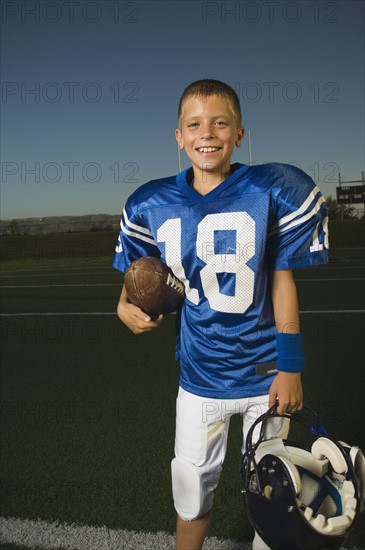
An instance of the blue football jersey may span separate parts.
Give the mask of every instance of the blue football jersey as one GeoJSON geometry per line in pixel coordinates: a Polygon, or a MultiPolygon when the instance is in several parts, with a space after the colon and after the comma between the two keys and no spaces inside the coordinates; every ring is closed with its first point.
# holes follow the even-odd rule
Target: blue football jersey
{"type": "Polygon", "coordinates": [[[159,256],[185,285],[186,298],[177,321],[177,356],[180,361],[180,384],[185,390],[204,397],[229,398],[257,396],[268,393],[273,377],[264,366],[276,360],[276,330],[268,281],[270,271],[319,265],[328,262],[327,212],[325,202],[318,188],[309,176],[294,166],[276,163],[248,167],[239,163],[232,165],[229,177],[206,195],[201,195],[192,188],[193,172],[191,168],[175,176],[152,181],[143,185],[130,196],[123,211],[119,238],[112,266],[124,272],[132,261],[142,256],[159,256]]]}

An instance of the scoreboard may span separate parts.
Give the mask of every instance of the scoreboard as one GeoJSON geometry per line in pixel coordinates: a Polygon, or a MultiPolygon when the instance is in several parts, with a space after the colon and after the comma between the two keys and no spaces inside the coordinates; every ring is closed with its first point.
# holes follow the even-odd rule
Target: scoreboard
{"type": "Polygon", "coordinates": [[[361,185],[353,186],[344,185],[336,188],[337,200],[338,204],[347,204],[345,205],[354,204],[359,204],[365,202],[365,185],[361,185]]]}
{"type": "Polygon", "coordinates": [[[339,180],[339,185],[336,190],[337,203],[341,205],[365,204],[365,172],[362,170],[362,176],[361,180],[345,181],[341,181],[341,173],[338,174],[339,180]],[[361,184],[359,185],[349,185],[351,184],[361,184]]]}

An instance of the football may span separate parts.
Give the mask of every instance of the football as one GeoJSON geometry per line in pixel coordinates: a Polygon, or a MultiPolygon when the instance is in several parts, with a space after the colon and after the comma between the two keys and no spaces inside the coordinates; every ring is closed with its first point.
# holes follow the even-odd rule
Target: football
{"type": "Polygon", "coordinates": [[[185,291],[183,283],[175,276],[170,268],[158,258],[154,257],[146,256],[136,260],[129,265],[124,276],[124,284],[130,302],[138,307],[153,319],[157,318],[161,314],[165,315],[176,311],[181,305],[184,299],[185,291]]]}

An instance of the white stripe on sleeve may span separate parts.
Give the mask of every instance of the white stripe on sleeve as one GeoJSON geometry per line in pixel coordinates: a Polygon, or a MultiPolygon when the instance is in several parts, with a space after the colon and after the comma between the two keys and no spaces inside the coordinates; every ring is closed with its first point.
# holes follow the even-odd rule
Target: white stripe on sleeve
{"type": "Polygon", "coordinates": [[[285,216],[279,220],[275,226],[268,232],[268,236],[271,236],[275,234],[284,232],[306,221],[316,214],[319,210],[321,206],[325,201],[325,200],[321,194],[315,206],[304,216],[301,215],[312,201],[315,195],[314,195],[314,189],[310,196],[300,208],[294,212],[289,215],[285,216]],[[285,227],[280,228],[283,224],[288,223],[285,227]],[[287,222],[291,221],[291,223],[287,222]]]}
{"type": "Polygon", "coordinates": [[[135,224],[131,222],[130,221],[126,212],[125,207],[123,210],[123,215],[127,226],[128,226],[132,229],[134,229],[138,231],[147,235],[151,236],[151,232],[146,228],[142,226],[135,224]]]}
{"type": "Polygon", "coordinates": [[[130,230],[125,227],[122,221],[121,222],[121,229],[123,233],[129,236],[131,236],[153,245],[157,247],[155,240],[151,237],[145,236],[130,230]]]}

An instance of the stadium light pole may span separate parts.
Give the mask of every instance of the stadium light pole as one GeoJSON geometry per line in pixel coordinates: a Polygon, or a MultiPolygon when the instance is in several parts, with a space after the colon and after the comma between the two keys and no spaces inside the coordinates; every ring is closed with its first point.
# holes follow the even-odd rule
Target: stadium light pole
{"type": "Polygon", "coordinates": [[[179,144],[177,141],[177,146],[178,162],[178,168],[180,174],[182,170],[181,169],[181,157],[179,144]]]}
{"type": "Polygon", "coordinates": [[[252,163],[252,156],[251,139],[251,132],[249,128],[248,130],[248,144],[249,160],[249,164],[251,167],[252,163]]]}

